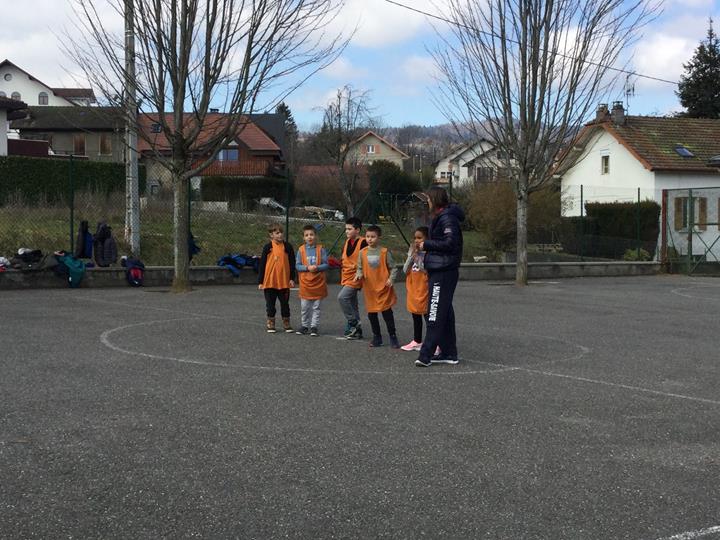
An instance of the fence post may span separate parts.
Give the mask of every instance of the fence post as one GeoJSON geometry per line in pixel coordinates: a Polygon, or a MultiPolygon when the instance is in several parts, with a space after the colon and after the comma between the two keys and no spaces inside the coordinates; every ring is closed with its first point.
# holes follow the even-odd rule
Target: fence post
{"type": "Polygon", "coordinates": [[[188,177],[187,183],[188,181],[188,229],[187,233],[188,241],[189,243],[190,236],[192,233],[192,225],[191,221],[192,217],[192,179],[188,177]]]}
{"type": "Polygon", "coordinates": [[[694,210],[694,202],[692,188],[688,192],[688,197],[687,201],[688,207],[688,217],[687,221],[688,229],[688,241],[686,261],[687,274],[689,275],[692,273],[693,239],[695,221],[694,210]]]}
{"type": "Polygon", "coordinates": [[[286,241],[290,242],[289,216],[290,208],[291,189],[291,185],[292,173],[288,170],[286,183],[285,210],[285,227],[286,241]]]}
{"type": "Polygon", "coordinates": [[[640,202],[641,192],[639,186],[637,189],[637,196],[636,217],[637,239],[637,260],[640,260],[641,241],[640,236],[640,202]]]}
{"type": "Polygon", "coordinates": [[[70,154],[69,161],[69,195],[70,217],[69,235],[70,237],[70,253],[74,255],[74,185],[73,162],[73,154],[70,154]]]}
{"type": "Polygon", "coordinates": [[[580,212],[581,210],[580,219],[581,217],[580,224],[580,258],[582,262],[584,259],[583,252],[584,254],[584,234],[585,230],[584,223],[584,195],[583,186],[581,183],[580,188],[580,212]]]}

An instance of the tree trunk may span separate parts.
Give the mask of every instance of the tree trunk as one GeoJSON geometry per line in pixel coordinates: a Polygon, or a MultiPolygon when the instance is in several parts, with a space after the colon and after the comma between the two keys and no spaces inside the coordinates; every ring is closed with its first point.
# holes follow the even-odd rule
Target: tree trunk
{"type": "Polygon", "coordinates": [[[527,191],[521,189],[517,195],[517,236],[516,259],[516,285],[521,286],[526,286],[528,282],[528,265],[527,242],[527,221],[528,195],[527,191]]]}
{"type": "Polygon", "coordinates": [[[353,217],[355,209],[353,204],[351,188],[350,189],[349,183],[345,175],[341,172],[340,183],[341,192],[346,204],[346,218],[353,217]]]}
{"type": "Polygon", "coordinates": [[[190,231],[189,224],[189,181],[173,173],[174,199],[174,276],[172,286],[173,292],[187,292],[191,290],[189,276],[189,248],[188,244],[190,231]]]}

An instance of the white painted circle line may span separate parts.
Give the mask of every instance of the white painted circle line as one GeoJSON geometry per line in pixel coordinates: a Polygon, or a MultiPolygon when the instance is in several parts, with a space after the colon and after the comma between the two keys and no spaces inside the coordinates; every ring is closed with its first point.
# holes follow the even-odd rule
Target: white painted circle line
{"type": "Polygon", "coordinates": [[[704,537],[713,534],[720,533],[720,526],[716,526],[707,528],[693,531],[685,532],[668,537],[664,537],[657,540],[692,540],[704,537]]]}
{"type": "MultiPolygon", "coordinates": [[[[129,350],[114,344],[110,339],[110,335],[132,328],[172,322],[192,320],[199,321],[204,319],[196,317],[179,318],[156,320],[130,324],[117,327],[103,331],[99,338],[102,344],[110,349],[120,353],[158,360],[163,360],[195,365],[236,369],[251,369],[267,371],[274,371],[308,373],[349,374],[366,375],[419,375],[421,371],[400,372],[371,370],[352,370],[330,369],[299,368],[272,366],[263,366],[248,364],[232,364],[176,357],[129,350]]],[[[430,374],[436,376],[449,376],[502,373],[519,369],[514,367],[480,361],[489,365],[498,366],[500,369],[464,371],[440,371],[439,369],[430,374]]]]}

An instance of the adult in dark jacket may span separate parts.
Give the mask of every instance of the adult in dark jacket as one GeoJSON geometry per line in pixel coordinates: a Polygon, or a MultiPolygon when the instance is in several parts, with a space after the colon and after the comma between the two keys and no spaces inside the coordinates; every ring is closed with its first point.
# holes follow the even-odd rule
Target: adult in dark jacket
{"type": "Polygon", "coordinates": [[[443,364],[458,364],[458,356],[456,340],[455,317],[452,302],[459,275],[459,267],[462,259],[463,239],[461,224],[465,217],[462,209],[457,204],[450,204],[447,192],[443,188],[435,186],[429,189],[427,193],[430,212],[433,217],[429,232],[429,238],[420,245],[419,249],[425,252],[424,266],[428,274],[429,302],[427,320],[427,332],[415,366],[426,367],[434,363],[443,364]],[[433,356],[438,345],[441,351],[439,355],[433,356]]]}

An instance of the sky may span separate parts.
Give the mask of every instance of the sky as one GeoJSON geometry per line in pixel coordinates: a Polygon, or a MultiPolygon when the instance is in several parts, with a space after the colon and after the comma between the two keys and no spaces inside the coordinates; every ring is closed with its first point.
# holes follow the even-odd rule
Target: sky
{"type": "MultiPolygon", "coordinates": [[[[429,52],[439,42],[435,28],[427,18],[381,0],[347,0],[335,25],[338,30],[356,29],[354,36],[341,57],[323,71],[314,76],[286,100],[300,128],[305,131],[317,127],[322,117],[320,110],[339,88],[347,84],[371,92],[371,104],[385,126],[442,124],[448,121],[434,104],[433,95],[439,83],[436,68],[429,52]]],[[[0,30],[0,60],[6,58],[50,86],[83,86],[82,80],[76,82],[78,69],[62,50],[63,30],[73,32],[72,0],[24,0],[23,9],[6,10],[0,30]]],[[[701,40],[707,35],[708,17],[714,18],[716,31],[720,31],[720,0],[664,0],[662,14],[646,28],[634,47],[631,66],[636,72],[669,80],[678,80],[683,71],[682,64],[688,61],[701,40]]],[[[630,114],[663,115],[682,109],[674,93],[676,86],[641,78],[634,78],[635,95],[626,104],[630,114]]],[[[408,5],[434,13],[442,13],[444,0],[402,0],[408,5]]],[[[608,96],[600,101],[613,101],[620,96],[608,96]]]]}

